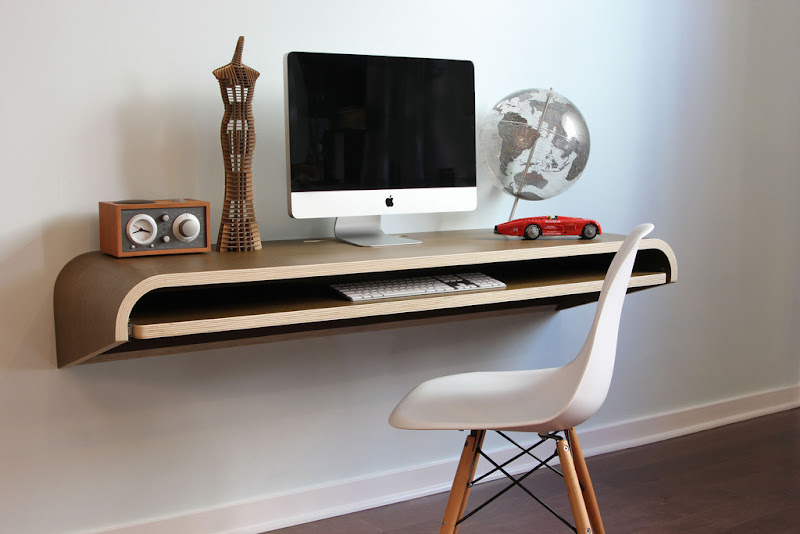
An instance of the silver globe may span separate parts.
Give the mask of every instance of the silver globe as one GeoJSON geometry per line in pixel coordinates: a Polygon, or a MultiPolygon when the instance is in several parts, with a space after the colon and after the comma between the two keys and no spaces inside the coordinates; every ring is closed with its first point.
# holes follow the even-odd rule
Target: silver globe
{"type": "Polygon", "coordinates": [[[575,105],[562,95],[548,89],[526,89],[508,95],[496,104],[481,127],[479,143],[484,160],[499,187],[513,196],[526,200],[541,200],[553,197],[567,190],[581,175],[586,165],[590,148],[589,131],[582,115],[575,105]]]}

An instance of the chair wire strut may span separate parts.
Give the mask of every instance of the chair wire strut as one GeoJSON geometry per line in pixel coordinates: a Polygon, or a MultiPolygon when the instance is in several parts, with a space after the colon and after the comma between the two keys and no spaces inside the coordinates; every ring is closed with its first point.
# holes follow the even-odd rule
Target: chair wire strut
{"type": "Polygon", "coordinates": [[[469,482],[467,487],[471,488],[476,484],[498,471],[512,482],[461,518],[456,523],[457,527],[512,488],[516,486],[521,489],[573,531],[577,533],[577,528],[538,497],[520,483],[535,472],[542,468],[546,468],[563,478],[563,473],[548,463],[558,456],[557,448],[559,442],[564,439],[556,432],[545,434],[539,434],[539,441],[526,448],[516,442],[503,432],[494,431],[499,435],[522,451],[501,464],[497,463],[484,452],[482,447],[478,446],[477,453],[491,464],[493,468],[485,473],[469,482]],[[504,468],[525,455],[530,456],[538,462],[534,467],[519,477],[515,477],[504,468]],[[531,452],[535,449],[549,440],[553,440],[556,446],[553,453],[543,460],[531,452]]]}

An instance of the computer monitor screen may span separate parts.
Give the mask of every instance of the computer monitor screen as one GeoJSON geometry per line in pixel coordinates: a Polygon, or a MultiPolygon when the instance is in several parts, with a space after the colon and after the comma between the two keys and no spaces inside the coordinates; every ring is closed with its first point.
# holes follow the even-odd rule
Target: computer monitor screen
{"type": "Polygon", "coordinates": [[[474,69],[470,61],[300,52],[292,52],[286,55],[286,115],[290,215],[296,218],[375,216],[387,214],[465,211],[475,209],[477,196],[476,180],[474,69]]]}

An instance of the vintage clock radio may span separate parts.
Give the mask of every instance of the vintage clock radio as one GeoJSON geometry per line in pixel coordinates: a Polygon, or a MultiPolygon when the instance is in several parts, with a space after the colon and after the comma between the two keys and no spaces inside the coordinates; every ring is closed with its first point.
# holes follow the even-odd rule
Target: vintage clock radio
{"type": "Polygon", "coordinates": [[[209,222],[209,202],[187,199],[174,199],[172,200],[127,200],[99,203],[100,246],[101,251],[116,257],[203,252],[210,251],[209,222]]]}

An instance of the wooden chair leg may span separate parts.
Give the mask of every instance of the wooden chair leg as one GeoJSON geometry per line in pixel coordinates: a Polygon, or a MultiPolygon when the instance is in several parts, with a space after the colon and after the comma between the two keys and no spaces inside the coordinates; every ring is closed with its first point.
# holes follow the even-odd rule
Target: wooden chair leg
{"type": "Polygon", "coordinates": [[[463,515],[466,506],[470,491],[469,485],[474,477],[479,457],[479,451],[484,439],[486,430],[472,431],[466,439],[462,453],[454,479],[439,534],[455,534],[457,530],[457,523],[463,515]]]}
{"type": "Polygon", "coordinates": [[[585,504],[589,515],[590,522],[595,534],[605,534],[604,528],[596,497],[589,474],[589,472],[584,458],[577,435],[574,428],[567,429],[567,431],[572,450],[572,455],[574,460],[576,472],[581,486],[585,504]]]}
{"type": "Polygon", "coordinates": [[[591,524],[581,490],[572,455],[569,444],[565,439],[558,442],[557,447],[565,483],[577,531],[578,534],[592,534],[591,524]]]}

